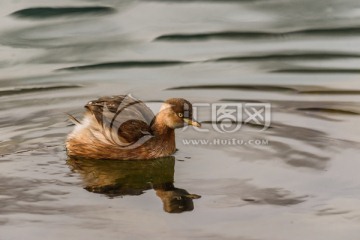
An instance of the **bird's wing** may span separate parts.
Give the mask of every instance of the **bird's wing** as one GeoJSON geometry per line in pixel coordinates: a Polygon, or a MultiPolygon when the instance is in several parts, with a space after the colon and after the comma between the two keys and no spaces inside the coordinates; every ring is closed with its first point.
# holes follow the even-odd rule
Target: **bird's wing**
{"type": "Polygon", "coordinates": [[[129,95],[118,95],[120,96],[102,97],[96,100],[90,101],[85,107],[87,111],[93,114],[97,122],[100,126],[103,132],[102,133],[106,140],[114,144],[121,146],[130,146],[141,140],[145,140],[151,137],[150,129],[150,125],[155,116],[151,110],[141,101],[129,95]]]}

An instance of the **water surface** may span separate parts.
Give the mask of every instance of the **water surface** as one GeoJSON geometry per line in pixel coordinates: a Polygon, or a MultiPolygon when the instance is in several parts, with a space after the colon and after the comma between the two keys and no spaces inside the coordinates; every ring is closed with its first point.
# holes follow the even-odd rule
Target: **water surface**
{"type": "Polygon", "coordinates": [[[267,239],[358,240],[360,236],[360,191],[359,162],[360,130],[358,126],[360,110],[360,3],[354,0],[223,1],[111,1],[68,1],[57,3],[43,0],[23,1],[4,0],[0,12],[1,21],[0,28],[0,128],[0,222],[2,239],[145,239],[267,239]],[[271,103],[271,127],[261,132],[262,126],[242,125],[240,132],[220,133],[214,130],[214,123],[206,109],[199,111],[198,119],[209,132],[198,132],[190,128],[177,132],[177,152],[173,157],[147,162],[85,162],[67,158],[64,146],[66,135],[74,128],[65,113],[81,117],[86,102],[101,96],[129,93],[147,102],[152,109],[158,110],[159,102],[171,97],[183,97],[195,103],[271,103]],[[234,139],[266,140],[268,144],[227,145],[187,144],[183,140],[234,139]]]}

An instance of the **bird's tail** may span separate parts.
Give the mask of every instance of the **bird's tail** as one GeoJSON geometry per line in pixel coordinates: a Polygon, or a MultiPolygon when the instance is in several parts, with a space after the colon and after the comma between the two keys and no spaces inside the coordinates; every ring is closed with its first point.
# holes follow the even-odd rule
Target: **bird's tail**
{"type": "Polygon", "coordinates": [[[70,121],[77,125],[80,125],[82,123],[78,120],[72,115],[68,113],[64,113],[67,115],[68,115],[70,121]]]}

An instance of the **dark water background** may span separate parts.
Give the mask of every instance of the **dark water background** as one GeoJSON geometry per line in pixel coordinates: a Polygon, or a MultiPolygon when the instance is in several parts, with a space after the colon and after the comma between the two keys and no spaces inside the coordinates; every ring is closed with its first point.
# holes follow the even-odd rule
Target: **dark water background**
{"type": "MultiPolygon", "coordinates": [[[[2,0],[0,11],[0,129],[0,239],[180,239],[295,240],[299,239],[358,240],[360,236],[360,167],[359,157],[360,73],[360,2],[355,0],[297,0],[189,1],[82,0],[48,1],[2,0]],[[227,102],[263,102],[272,104],[272,128],[262,132],[250,126],[243,126],[240,132],[225,135],[214,131],[199,133],[191,129],[177,132],[177,152],[173,158],[160,159],[150,163],[79,162],[67,159],[64,148],[64,139],[73,127],[64,112],[80,116],[87,101],[101,96],[130,93],[147,102],[155,109],[157,103],[170,97],[182,97],[196,103],[227,102]],[[215,146],[184,145],[182,139],[234,138],[246,139],[267,139],[269,145],[215,146]]],[[[210,129],[208,116],[200,113],[199,120],[205,122],[204,127],[210,129]]]]}

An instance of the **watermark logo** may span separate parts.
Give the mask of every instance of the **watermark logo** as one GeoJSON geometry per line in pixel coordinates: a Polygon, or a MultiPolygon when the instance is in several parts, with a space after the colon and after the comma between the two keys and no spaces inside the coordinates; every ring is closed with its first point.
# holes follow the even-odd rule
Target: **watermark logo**
{"type": "Polygon", "coordinates": [[[270,125],[271,121],[271,107],[270,103],[245,103],[244,106],[244,123],[247,124],[247,123],[259,125],[263,126],[263,130],[267,129],[270,125]]]}
{"type": "Polygon", "coordinates": [[[235,132],[239,130],[241,126],[242,116],[242,105],[240,104],[236,104],[230,103],[226,104],[220,103],[214,103],[216,104],[212,104],[212,114],[211,119],[212,117],[212,126],[216,131],[224,133],[230,133],[235,132]]]}
{"type": "MultiPolygon", "coordinates": [[[[196,119],[201,108],[211,112],[210,120],[212,128],[216,131],[220,133],[232,133],[236,132],[240,130],[243,124],[248,124],[255,125],[261,127],[260,131],[263,131],[270,127],[271,121],[271,103],[211,103],[213,104],[205,103],[194,103],[193,106],[193,115],[196,119]]],[[[206,129],[194,128],[200,132],[208,132],[210,129],[206,129]]],[[[188,128],[185,126],[184,130],[188,128]]]]}
{"type": "Polygon", "coordinates": [[[259,146],[260,145],[265,145],[263,146],[269,145],[269,140],[265,139],[248,139],[250,140],[238,139],[234,138],[224,139],[215,138],[213,139],[183,139],[182,141],[183,145],[220,145],[224,146],[225,145],[230,146],[249,145],[255,145],[259,146]]]}

